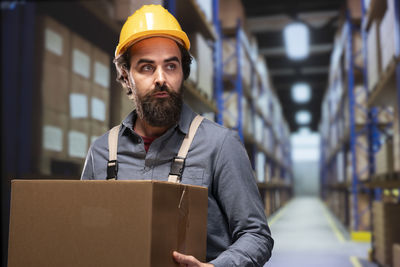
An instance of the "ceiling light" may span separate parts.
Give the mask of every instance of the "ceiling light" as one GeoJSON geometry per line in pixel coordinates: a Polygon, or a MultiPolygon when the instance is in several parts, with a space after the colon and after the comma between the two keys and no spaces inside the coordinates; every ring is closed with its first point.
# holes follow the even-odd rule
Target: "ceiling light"
{"type": "Polygon", "coordinates": [[[295,117],[296,121],[299,125],[303,125],[308,124],[311,122],[311,116],[310,112],[306,111],[300,111],[298,112],[297,112],[295,117]]]}
{"type": "Polygon", "coordinates": [[[309,101],[311,97],[311,90],[309,84],[305,83],[297,83],[293,85],[291,92],[293,100],[298,103],[305,103],[309,101]]]}
{"type": "Polygon", "coordinates": [[[309,44],[310,40],[309,31],[308,27],[302,23],[297,22],[293,23],[287,25],[284,29],[284,39],[286,52],[289,58],[297,60],[302,59],[308,56],[309,52],[309,44]]]}

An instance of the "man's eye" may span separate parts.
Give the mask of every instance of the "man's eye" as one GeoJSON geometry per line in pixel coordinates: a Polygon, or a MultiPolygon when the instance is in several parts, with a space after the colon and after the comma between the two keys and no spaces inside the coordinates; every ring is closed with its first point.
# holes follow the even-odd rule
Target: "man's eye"
{"type": "Polygon", "coordinates": [[[177,68],[175,64],[168,64],[167,67],[168,70],[175,70],[177,68]]]}
{"type": "Polygon", "coordinates": [[[144,67],[143,65],[141,69],[144,71],[149,71],[153,70],[153,67],[150,65],[144,65],[144,67]]]}

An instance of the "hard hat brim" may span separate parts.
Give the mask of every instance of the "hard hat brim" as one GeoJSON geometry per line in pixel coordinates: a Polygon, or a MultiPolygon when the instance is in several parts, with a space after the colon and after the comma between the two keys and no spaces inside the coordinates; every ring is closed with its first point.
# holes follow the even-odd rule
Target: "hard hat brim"
{"type": "Polygon", "coordinates": [[[181,40],[184,47],[189,51],[190,47],[190,42],[187,36],[183,31],[173,30],[149,30],[144,32],[140,32],[131,36],[126,40],[118,45],[115,52],[115,57],[116,57],[124,53],[128,48],[139,40],[142,40],[148,38],[160,36],[168,37],[172,37],[173,40],[177,39],[181,40]]]}

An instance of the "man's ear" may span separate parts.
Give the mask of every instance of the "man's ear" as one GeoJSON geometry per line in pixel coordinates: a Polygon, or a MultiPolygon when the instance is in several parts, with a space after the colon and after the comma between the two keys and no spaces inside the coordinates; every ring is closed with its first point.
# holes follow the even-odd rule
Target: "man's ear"
{"type": "Polygon", "coordinates": [[[123,79],[124,83],[127,88],[131,88],[132,86],[128,77],[128,73],[124,70],[122,74],[123,79]]]}

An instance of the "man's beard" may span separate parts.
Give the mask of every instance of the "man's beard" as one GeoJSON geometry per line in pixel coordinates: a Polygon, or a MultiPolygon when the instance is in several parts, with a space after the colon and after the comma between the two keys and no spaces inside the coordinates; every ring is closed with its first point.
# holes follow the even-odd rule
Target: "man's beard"
{"type": "Polygon", "coordinates": [[[136,90],[134,90],[134,99],[136,103],[136,107],[139,118],[146,121],[150,125],[156,127],[168,127],[173,125],[178,122],[180,118],[183,101],[183,87],[182,84],[178,92],[174,92],[169,88],[165,85],[163,86],[156,86],[156,88],[143,96],[139,96],[136,90]],[[155,94],[159,92],[167,92],[170,96],[165,98],[160,98],[154,97],[154,93],[155,94]]]}

